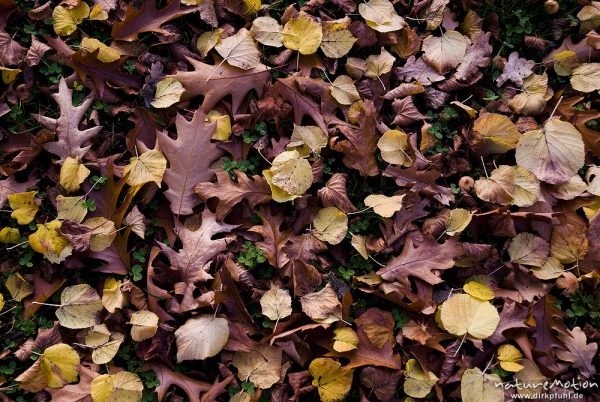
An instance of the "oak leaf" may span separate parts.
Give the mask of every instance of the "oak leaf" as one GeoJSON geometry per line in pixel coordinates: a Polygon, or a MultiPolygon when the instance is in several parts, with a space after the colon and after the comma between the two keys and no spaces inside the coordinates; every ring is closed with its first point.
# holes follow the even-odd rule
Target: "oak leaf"
{"type": "Polygon", "coordinates": [[[558,350],[556,353],[561,360],[567,361],[573,363],[573,367],[578,368],[581,374],[587,378],[591,378],[596,373],[596,369],[592,362],[598,350],[598,344],[594,342],[588,343],[586,335],[581,329],[580,327],[576,327],[569,331],[570,336],[563,334],[559,334],[558,338],[562,340],[568,350],[558,350]]]}
{"type": "Polygon", "coordinates": [[[505,82],[510,81],[517,85],[523,85],[523,79],[533,74],[533,67],[535,66],[535,62],[524,58],[520,58],[518,52],[512,52],[509,56],[502,73],[496,80],[498,86],[502,86],[505,82]]]}

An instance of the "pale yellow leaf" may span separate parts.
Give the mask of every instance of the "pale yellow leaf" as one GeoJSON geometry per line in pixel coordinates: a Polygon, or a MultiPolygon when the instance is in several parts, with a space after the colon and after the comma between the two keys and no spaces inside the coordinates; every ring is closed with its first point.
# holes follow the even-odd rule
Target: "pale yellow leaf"
{"type": "Polygon", "coordinates": [[[96,317],[103,307],[101,300],[95,289],[86,284],[81,284],[65,288],[61,294],[61,307],[57,308],[56,315],[62,327],[73,329],[78,329],[91,327],[96,324],[96,317]]]}
{"type": "Polygon", "coordinates": [[[281,188],[290,194],[301,196],[311,187],[313,178],[312,171],[310,164],[306,159],[301,157],[297,151],[285,151],[278,155],[273,161],[270,171],[272,175],[272,183],[281,188]]]}
{"type": "Polygon", "coordinates": [[[157,150],[150,150],[137,157],[132,157],[129,164],[123,169],[123,174],[127,176],[126,182],[131,186],[135,186],[142,185],[149,182],[155,182],[159,188],[160,187],[167,165],[167,160],[161,152],[157,150]]]}
{"type": "Polygon", "coordinates": [[[342,105],[350,105],[356,101],[361,99],[357,89],[352,79],[348,76],[344,75],[340,75],[335,79],[330,87],[331,94],[336,101],[342,105]]]}
{"type": "Polygon", "coordinates": [[[173,78],[164,78],[157,84],[155,96],[154,100],[150,103],[153,107],[158,108],[167,108],[176,103],[181,99],[181,95],[183,94],[185,90],[181,83],[177,80],[173,78]]]}
{"type": "Polygon", "coordinates": [[[321,240],[333,245],[338,244],[343,240],[348,230],[348,220],[347,215],[336,207],[329,207],[319,210],[313,221],[314,236],[321,240]]]}
{"type": "Polygon", "coordinates": [[[116,309],[120,309],[124,307],[127,302],[127,298],[126,293],[121,290],[122,281],[116,279],[112,277],[108,277],[104,282],[102,298],[102,303],[105,309],[111,313],[115,313],[116,309]]]}
{"type": "Polygon", "coordinates": [[[79,191],[81,183],[90,175],[90,170],[82,163],[78,160],[70,156],[68,156],[61,166],[59,180],[62,187],[69,192],[79,191]]]}
{"type": "Polygon", "coordinates": [[[445,231],[447,235],[452,236],[459,234],[468,227],[472,219],[473,212],[460,208],[455,209],[451,210],[448,218],[445,223],[445,231]]]}
{"type": "Polygon", "coordinates": [[[132,326],[131,331],[131,336],[134,341],[139,342],[151,338],[156,334],[158,327],[159,317],[154,313],[150,311],[146,310],[141,310],[133,313],[131,317],[129,322],[132,326]]]}
{"type": "Polygon", "coordinates": [[[585,63],[573,69],[570,82],[573,89],[580,92],[587,93],[600,90],[600,63],[585,63]]]}
{"type": "Polygon", "coordinates": [[[271,190],[271,194],[273,201],[281,203],[291,201],[301,196],[299,195],[293,195],[289,193],[285,190],[272,183],[272,172],[269,170],[263,170],[262,173],[271,190]]]}
{"type": "Polygon", "coordinates": [[[0,243],[9,244],[16,244],[19,242],[20,238],[20,234],[19,229],[15,228],[7,227],[5,227],[0,230],[0,243]]]}
{"type": "Polygon", "coordinates": [[[116,236],[116,229],[113,221],[103,217],[93,217],[85,220],[82,224],[92,229],[91,231],[90,244],[90,250],[97,252],[104,250],[110,246],[116,236]]]}
{"type": "Polygon", "coordinates": [[[351,243],[351,244],[360,255],[366,260],[369,258],[369,254],[366,245],[366,238],[365,236],[352,234],[351,243]]]}
{"type": "Polygon", "coordinates": [[[255,18],[250,31],[256,41],[266,46],[279,47],[283,46],[283,40],[282,27],[276,19],[266,16],[255,18]]]}
{"type": "Polygon", "coordinates": [[[542,112],[546,105],[548,99],[550,99],[552,95],[552,90],[548,86],[548,77],[546,73],[540,75],[532,74],[523,80],[523,91],[519,93],[510,100],[508,104],[511,109],[515,112],[527,115],[534,115],[542,112]]]}
{"type": "Polygon", "coordinates": [[[209,315],[199,315],[189,319],[175,331],[176,342],[177,346],[177,362],[188,360],[203,360],[209,357],[213,357],[221,351],[229,339],[229,325],[226,319],[209,315]]]}
{"type": "Polygon", "coordinates": [[[404,19],[397,14],[392,3],[387,0],[371,0],[368,2],[360,2],[358,9],[359,13],[370,27],[379,32],[390,32],[397,31],[407,26],[407,24],[404,19]]]}
{"type": "Polygon", "coordinates": [[[85,206],[85,201],[84,197],[80,196],[70,197],[66,197],[59,194],[56,198],[57,208],[57,220],[70,220],[79,223],[83,221],[88,211],[85,206]]]}
{"type": "Polygon", "coordinates": [[[514,346],[510,344],[503,344],[498,348],[497,357],[500,362],[500,365],[504,370],[512,372],[517,372],[524,368],[520,363],[523,358],[523,354],[514,346]]]}
{"type": "Polygon", "coordinates": [[[23,300],[26,297],[34,292],[34,288],[19,272],[10,274],[5,283],[6,287],[10,293],[13,299],[19,302],[23,300]]]}
{"type": "Polygon", "coordinates": [[[415,398],[423,398],[427,396],[438,380],[437,376],[431,372],[424,370],[416,359],[409,359],[406,364],[405,371],[406,379],[403,386],[404,392],[408,395],[415,398]]]}
{"type": "Polygon", "coordinates": [[[276,284],[271,284],[271,288],[261,296],[260,303],[263,315],[273,321],[277,321],[292,315],[292,308],[291,306],[292,300],[288,290],[279,288],[276,284]]]}
{"type": "Polygon", "coordinates": [[[250,381],[256,385],[259,389],[267,389],[271,387],[280,380],[282,368],[282,352],[280,348],[263,344],[255,346],[250,352],[237,351],[233,357],[233,364],[238,370],[238,378],[242,381],[250,381]]]}
{"type": "Polygon", "coordinates": [[[439,73],[443,74],[458,66],[463,60],[470,40],[457,31],[450,30],[439,36],[430,35],[424,40],[422,45],[423,55],[423,59],[439,73]]]}
{"type": "Polygon", "coordinates": [[[44,224],[37,224],[37,229],[35,233],[29,235],[28,240],[30,247],[35,251],[42,254],[51,262],[57,264],[61,262],[72,253],[73,248],[68,239],[60,234],[60,230],[62,223],[58,219],[44,224]]]}
{"type": "Polygon", "coordinates": [[[376,79],[381,76],[388,73],[392,70],[393,64],[395,60],[395,57],[382,47],[379,55],[372,55],[367,58],[365,62],[364,70],[364,74],[368,77],[372,79],[376,79]]]}
{"type": "Polygon", "coordinates": [[[260,53],[248,29],[242,28],[235,34],[221,40],[220,43],[215,46],[215,50],[223,57],[228,64],[246,70],[254,69],[260,62],[260,53]]]}
{"type": "Polygon", "coordinates": [[[473,127],[473,131],[481,136],[484,145],[487,152],[501,154],[515,148],[520,138],[520,134],[515,124],[507,116],[495,113],[485,113],[475,120],[473,127]]]}
{"type": "Polygon", "coordinates": [[[296,149],[300,154],[300,156],[308,156],[312,153],[319,154],[322,149],[327,146],[328,138],[321,128],[314,126],[299,126],[294,124],[294,126],[290,140],[286,147],[288,149],[296,149]]]}
{"type": "Polygon", "coordinates": [[[102,374],[92,380],[91,385],[91,395],[94,402],[139,402],[142,397],[142,393],[144,386],[142,382],[136,374],[125,371],[120,371],[114,374],[102,374]]]}
{"type": "Polygon", "coordinates": [[[231,122],[229,115],[224,115],[215,110],[210,110],[206,115],[206,119],[208,123],[216,122],[216,127],[214,133],[213,131],[212,139],[220,141],[227,141],[232,133],[231,122]]]}
{"type": "Polygon", "coordinates": [[[478,367],[465,370],[461,379],[461,397],[463,402],[504,402],[504,391],[502,385],[502,379],[496,374],[485,374],[478,367]]]}
{"type": "Polygon", "coordinates": [[[196,43],[196,47],[200,53],[200,54],[204,59],[212,49],[220,42],[222,33],[223,33],[223,28],[218,28],[212,31],[208,31],[199,36],[196,43]]]}
{"type": "Polygon", "coordinates": [[[323,21],[323,38],[320,47],[323,52],[327,57],[334,58],[339,58],[345,56],[351,49],[357,39],[350,31],[348,28],[350,24],[351,20],[348,16],[342,19],[331,21],[323,21]]]}
{"type": "Polygon", "coordinates": [[[494,299],[494,294],[493,290],[486,285],[480,282],[474,281],[469,281],[463,285],[463,290],[468,294],[480,300],[486,301],[494,299]]]}
{"type": "Polygon", "coordinates": [[[383,217],[388,218],[393,216],[395,212],[399,211],[402,207],[402,202],[405,195],[395,196],[390,197],[380,194],[373,194],[365,197],[364,204],[368,207],[372,207],[374,212],[379,215],[383,217]]]}
{"type": "Polygon", "coordinates": [[[468,294],[457,294],[446,300],[440,307],[440,319],[443,326],[446,331],[456,336],[462,337],[466,334],[475,338],[482,339],[486,338],[492,335],[497,328],[500,318],[496,309],[490,302],[480,300],[468,294]]]}

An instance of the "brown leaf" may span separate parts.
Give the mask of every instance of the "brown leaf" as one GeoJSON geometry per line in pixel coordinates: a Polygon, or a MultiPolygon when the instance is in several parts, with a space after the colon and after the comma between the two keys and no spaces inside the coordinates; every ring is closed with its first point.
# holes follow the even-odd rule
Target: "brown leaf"
{"type": "Polygon", "coordinates": [[[384,402],[393,400],[401,377],[400,371],[393,371],[385,368],[375,367],[366,367],[361,372],[359,377],[361,384],[371,392],[380,400],[384,402]]]}
{"type": "Polygon", "coordinates": [[[199,196],[201,200],[206,202],[209,198],[216,197],[218,202],[216,213],[217,220],[221,221],[238,203],[245,199],[252,209],[260,204],[265,204],[271,200],[271,191],[269,186],[262,176],[257,175],[249,176],[238,170],[234,171],[236,179],[232,179],[228,173],[223,171],[216,172],[217,179],[217,183],[208,182],[196,184],[195,193],[199,196]]]}
{"type": "Polygon", "coordinates": [[[274,89],[279,96],[290,104],[294,113],[295,124],[302,125],[302,121],[305,115],[311,117],[315,124],[326,133],[328,132],[327,125],[324,120],[321,109],[318,103],[308,96],[302,93],[300,90],[296,77],[290,75],[290,77],[278,79],[274,86],[274,89]]]}
{"type": "Polygon", "coordinates": [[[51,47],[40,41],[32,34],[31,39],[32,43],[26,54],[25,60],[29,66],[34,66],[40,63],[42,58],[46,52],[52,49],[51,47]]]}
{"type": "Polygon", "coordinates": [[[346,191],[346,185],[347,175],[342,173],[334,173],[323,188],[318,190],[318,195],[324,207],[334,206],[346,213],[358,211],[357,209],[348,198],[346,191]]]}
{"type": "Polygon", "coordinates": [[[573,367],[578,368],[581,374],[587,378],[591,378],[596,373],[596,369],[592,362],[598,349],[598,343],[587,343],[587,337],[580,327],[576,327],[569,331],[570,335],[560,334],[557,337],[562,340],[567,347],[566,351],[561,350],[557,351],[557,356],[562,360],[574,363],[573,367]]]}
{"type": "Polygon", "coordinates": [[[156,363],[148,363],[144,368],[153,370],[157,379],[160,383],[156,389],[156,393],[158,394],[158,401],[163,400],[169,388],[174,385],[181,389],[187,396],[190,402],[199,402],[201,401],[200,397],[201,393],[210,390],[213,384],[190,378],[183,374],[171,370],[162,364],[156,363]]]}
{"type": "Polygon", "coordinates": [[[173,19],[192,12],[199,10],[198,6],[180,7],[180,0],[173,0],[165,7],[159,10],[156,7],[156,0],[144,1],[140,9],[136,9],[133,3],[128,5],[124,20],[113,24],[111,35],[113,39],[128,41],[136,40],[139,34],[145,32],[153,32],[165,34],[169,34],[169,31],[162,29],[161,25],[173,19]]]}
{"type": "Polygon", "coordinates": [[[170,187],[164,194],[169,201],[171,210],[175,215],[188,215],[192,213],[194,207],[198,204],[198,200],[194,193],[194,185],[211,180],[213,175],[210,165],[224,152],[211,142],[212,135],[217,123],[205,124],[205,114],[200,110],[196,110],[191,121],[187,121],[184,116],[178,114],[176,118],[177,139],[172,139],[165,130],[157,134],[157,141],[169,164],[164,176],[164,182],[170,187]]]}
{"type": "Polygon", "coordinates": [[[282,268],[289,260],[288,256],[282,251],[288,240],[291,233],[285,230],[282,232],[280,228],[283,222],[283,215],[278,214],[274,215],[267,209],[263,209],[258,214],[262,219],[262,224],[248,229],[251,231],[262,235],[263,239],[255,243],[256,246],[265,252],[269,264],[278,268],[282,268]]]}
{"type": "Polygon", "coordinates": [[[444,282],[434,270],[441,271],[454,267],[454,258],[463,254],[463,250],[455,239],[451,239],[442,244],[437,243],[432,237],[425,236],[422,243],[418,247],[414,247],[412,238],[408,237],[404,245],[402,253],[398,256],[391,259],[385,267],[377,271],[382,278],[389,281],[398,281],[409,286],[409,277],[415,277],[433,285],[444,282]]]}
{"type": "Polygon", "coordinates": [[[27,52],[27,50],[23,47],[16,41],[12,39],[11,35],[3,31],[0,31],[0,64],[5,65],[15,65],[20,63],[24,58],[27,52]]]}
{"type": "Polygon", "coordinates": [[[52,400],[64,402],[92,402],[91,391],[91,384],[94,378],[95,378],[100,374],[80,364],[79,369],[79,382],[76,384],[68,384],[59,389],[49,388],[45,389],[50,393],[52,400]]]}

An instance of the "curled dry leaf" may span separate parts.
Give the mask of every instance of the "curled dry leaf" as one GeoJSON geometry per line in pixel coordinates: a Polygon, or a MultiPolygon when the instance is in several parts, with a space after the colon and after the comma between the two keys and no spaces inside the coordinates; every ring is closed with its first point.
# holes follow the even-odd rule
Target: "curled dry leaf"
{"type": "Polygon", "coordinates": [[[238,370],[238,378],[243,381],[252,381],[259,389],[267,389],[271,387],[280,380],[282,368],[282,350],[277,347],[266,345],[259,345],[249,352],[236,352],[233,357],[233,364],[238,370]]]}

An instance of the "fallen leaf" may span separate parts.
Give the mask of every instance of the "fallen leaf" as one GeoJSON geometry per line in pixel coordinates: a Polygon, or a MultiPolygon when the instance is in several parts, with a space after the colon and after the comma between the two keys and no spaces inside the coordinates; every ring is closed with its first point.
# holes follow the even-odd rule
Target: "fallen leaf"
{"type": "Polygon", "coordinates": [[[319,210],[313,221],[314,230],[313,235],[320,240],[332,244],[339,244],[344,239],[348,229],[348,218],[346,214],[335,207],[329,207],[319,210]]]}
{"type": "Polygon", "coordinates": [[[96,324],[98,313],[102,310],[103,306],[100,298],[95,289],[86,284],[69,286],[65,288],[61,294],[60,306],[56,311],[56,315],[61,325],[66,328],[77,329],[92,327],[96,324]]]}
{"type": "Polygon", "coordinates": [[[233,66],[238,67],[244,70],[248,70],[253,69],[260,64],[260,53],[254,41],[250,32],[244,28],[242,28],[237,33],[222,40],[215,46],[215,50],[223,57],[226,62],[233,66]]]}
{"type": "Polygon", "coordinates": [[[127,401],[137,401],[141,400],[144,387],[142,382],[136,374],[125,371],[121,371],[114,374],[102,374],[93,379],[91,383],[91,395],[94,402],[127,401]]]}
{"type": "Polygon", "coordinates": [[[326,358],[317,358],[310,363],[309,370],[313,378],[312,385],[317,388],[320,397],[323,402],[337,402],[341,401],[351,389],[353,374],[353,370],[343,369],[340,363],[332,359],[326,358]]]}
{"type": "Polygon", "coordinates": [[[321,44],[323,36],[323,31],[321,26],[315,19],[305,12],[301,12],[295,17],[290,18],[284,26],[282,31],[283,39],[282,43],[288,49],[297,51],[303,55],[309,55],[315,53],[321,44]]]}
{"type": "Polygon", "coordinates": [[[392,217],[395,213],[401,210],[402,206],[402,202],[405,196],[406,195],[394,196],[389,197],[381,194],[373,194],[366,197],[364,201],[365,205],[372,208],[375,213],[383,217],[388,218],[392,217]]]}
{"type": "Polygon", "coordinates": [[[180,101],[182,95],[185,91],[181,83],[177,80],[173,78],[167,77],[158,82],[154,99],[150,104],[156,108],[167,108],[175,104],[180,101]]]}
{"type": "Polygon", "coordinates": [[[209,315],[200,315],[189,319],[175,331],[177,347],[177,361],[180,362],[186,360],[202,360],[216,355],[223,349],[229,338],[229,327],[226,319],[209,315]]]}
{"type": "Polygon", "coordinates": [[[487,338],[493,334],[499,323],[500,317],[495,307],[487,301],[483,301],[466,294],[457,294],[446,300],[440,307],[440,319],[446,331],[456,336],[470,335],[475,338],[480,339],[487,338]]]}

